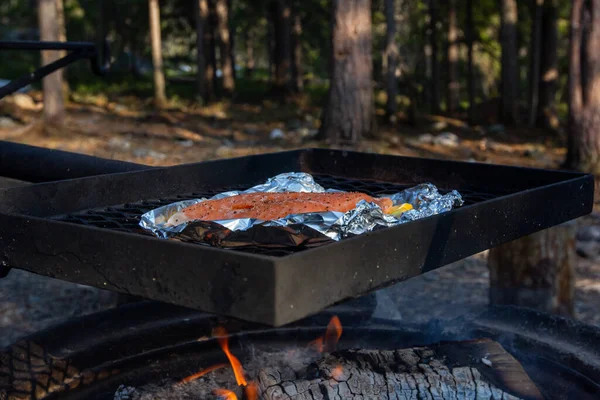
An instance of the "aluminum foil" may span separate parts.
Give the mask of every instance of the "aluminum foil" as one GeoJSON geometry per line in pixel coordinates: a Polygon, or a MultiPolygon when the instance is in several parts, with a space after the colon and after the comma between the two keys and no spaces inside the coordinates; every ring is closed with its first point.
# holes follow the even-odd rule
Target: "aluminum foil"
{"type": "MultiPolygon", "coordinates": [[[[345,238],[423,218],[448,211],[463,204],[462,196],[455,190],[442,195],[432,183],[425,183],[385,197],[390,197],[395,205],[410,203],[414,208],[397,217],[384,213],[377,204],[362,200],[357,204],[356,208],[345,213],[339,212],[328,212],[293,214],[281,219],[267,221],[247,218],[212,221],[188,221],[175,226],[166,223],[172,215],[191,205],[208,200],[207,198],[188,200],[170,204],[150,211],[142,215],[140,225],[162,239],[174,238],[186,241],[192,241],[220,247],[256,246],[277,248],[284,247],[315,246],[332,241],[338,241],[345,238]]],[[[324,188],[315,182],[310,174],[294,172],[281,174],[269,179],[264,184],[258,185],[244,191],[233,191],[217,194],[209,199],[219,199],[244,193],[267,192],[337,192],[338,190],[324,188]]]]}

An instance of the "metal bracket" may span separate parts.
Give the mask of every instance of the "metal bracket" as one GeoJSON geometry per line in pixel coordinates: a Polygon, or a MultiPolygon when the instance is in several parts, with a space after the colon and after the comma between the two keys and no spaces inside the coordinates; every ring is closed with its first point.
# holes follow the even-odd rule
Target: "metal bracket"
{"type": "Polygon", "coordinates": [[[81,59],[89,59],[91,63],[91,69],[96,75],[103,76],[109,71],[110,65],[110,50],[108,41],[104,40],[102,46],[101,54],[97,45],[91,42],[51,42],[29,41],[0,41],[0,50],[24,50],[29,51],[52,50],[61,50],[70,51],[67,55],[30,73],[13,80],[0,88],[0,99],[24,87],[32,82],[39,80],[53,72],[70,64],[81,59]]]}

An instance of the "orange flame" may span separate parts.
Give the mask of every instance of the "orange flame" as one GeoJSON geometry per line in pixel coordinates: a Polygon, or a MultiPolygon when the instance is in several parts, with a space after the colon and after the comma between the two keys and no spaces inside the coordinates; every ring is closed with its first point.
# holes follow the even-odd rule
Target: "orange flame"
{"type": "Polygon", "coordinates": [[[328,325],[325,335],[325,350],[329,352],[335,351],[338,342],[342,334],[343,329],[342,328],[341,322],[337,316],[333,316],[328,325]]]}
{"type": "Polygon", "coordinates": [[[220,345],[223,351],[226,355],[230,363],[232,368],[238,385],[245,386],[247,385],[243,368],[238,358],[233,355],[230,351],[229,348],[227,332],[224,327],[217,327],[214,331],[215,336],[217,336],[220,345]]]}
{"type": "Polygon", "coordinates": [[[309,346],[320,352],[324,351],[329,352],[335,351],[338,342],[342,334],[343,329],[342,328],[341,322],[337,316],[333,316],[330,321],[327,327],[325,334],[321,337],[320,337],[309,343],[309,346]]]}
{"type": "Polygon", "coordinates": [[[320,337],[316,339],[310,342],[309,342],[308,346],[312,348],[317,351],[317,352],[322,353],[324,349],[323,348],[323,339],[324,338],[320,337]]]}
{"type": "Polygon", "coordinates": [[[218,388],[220,389],[215,389],[213,390],[213,394],[220,397],[223,400],[237,400],[237,397],[235,393],[229,390],[226,389],[222,389],[218,388]]]}
{"type": "Polygon", "coordinates": [[[253,382],[249,382],[248,386],[245,387],[245,399],[248,400],[258,400],[258,386],[256,382],[252,381],[253,382]]]}
{"type": "Polygon", "coordinates": [[[343,374],[343,369],[341,365],[337,365],[331,372],[331,377],[335,380],[337,381],[343,374]]]}
{"type": "Polygon", "coordinates": [[[227,364],[216,364],[200,371],[183,379],[178,383],[183,384],[184,384],[197,379],[215,370],[223,368],[227,366],[227,364]]]}

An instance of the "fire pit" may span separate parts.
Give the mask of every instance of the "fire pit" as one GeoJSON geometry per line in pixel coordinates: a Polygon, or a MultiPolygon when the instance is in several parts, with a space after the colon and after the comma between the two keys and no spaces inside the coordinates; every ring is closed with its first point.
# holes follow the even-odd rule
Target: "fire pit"
{"type": "MultiPolygon", "coordinates": [[[[399,366],[419,362],[412,376],[424,378],[422,385],[413,387],[414,392],[435,393],[434,374],[427,375],[427,366],[442,361],[455,376],[466,368],[471,372],[462,389],[450,385],[446,394],[440,394],[440,398],[447,399],[464,389],[462,398],[473,398],[483,386],[468,388],[477,380],[517,398],[574,399],[596,399],[600,394],[600,355],[599,350],[600,330],[556,317],[511,307],[493,308],[481,315],[440,326],[434,323],[422,326],[400,325],[391,321],[372,319],[359,310],[340,306],[285,327],[271,328],[223,319],[191,310],[154,302],[142,302],[73,320],[14,344],[0,359],[0,391],[19,399],[110,399],[145,398],[175,399],[182,398],[217,398],[213,389],[228,389],[244,399],[242,387],[238,387],[227,356],[214,336],[217,326],[229,332],[229,349],[244,368],[249,386],[252,381],[259,383],[261,393],[266,396],[265,383],[271,383],[271,398],[291,398],[294,390],[304,393],[304,398],[335,398],[302,386],[302,382],[310,381],[321,388],[331,387],[336,394],[336,383],[346,382],[351,388],[353,380],[346,376],[349,361],[358,362],[365,357],[347,349],[356,349],[379,356],[377,365],[371,365],[371,374],[392,377],[391,370],[402,371],[399,366]],[[327,326],[335,315],[343,329],[333,352],[309,358],[308,354],[317,338],[327,338],[327,326]],[[384,374],[384,357],[386,350],[405,357],[384,374]],[[334,370],[341,358],[347,361],[339,371],[334,370]],[[276,365],[283,352],[286,356],[284,366],[276,365]],[[284,372],[286,368],[299,371],[297,377],[284,372]],[[324,363],[334,360],[329,371],[324,363]]],[[[411,398],[399,389],[396,397],[389,397],[387,390],[370,398],[411,398]]]]}

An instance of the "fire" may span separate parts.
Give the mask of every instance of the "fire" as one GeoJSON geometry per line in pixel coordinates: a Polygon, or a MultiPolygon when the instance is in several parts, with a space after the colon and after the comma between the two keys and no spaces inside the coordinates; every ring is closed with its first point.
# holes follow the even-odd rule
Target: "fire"
{"type": "Polygon", "coordinates": [[[328,325],[325,335],[325,351],[330,352],[335,351],[338,342],[342,334],[342,327],[341,322],[337,316],[333,316],[328,325]]]}
{"type": "Polygon", "coordinates": [[[215,389],[213,390],[213,394],[220,397],[223,400],[237,400],[237,397],[235,393],[229,390],[226,389],[222,389],[218,388],[220,389],[215,389]]]}
{"type": "Polygon", "coordinates": [[[223,368],[227,366],[227,364],[216,364],[200,371],[183,379],[178,383],[183,384],[184,384],[199,378],[215,370],[223,368]]]}
{"type": "Polygon", "coordinates": [[[237,384],[242,386],[246,386],[247,384],[244,371],[239,359],[232,354],[229,349],[228,339],[227,332],[224,327],[217,327],[214,331],[215,336],[217,336],[220,345],[223,351],[226,355],[230,363],[234,373],[236,380],[237,384]]]}
{"type": "Polygon", "coordinates": [[[255,382],[251,381],[253,382],[249,382],[248,386],[245,387],[245,399],[248,400],[258,400],[258,386],[255,382]]]}
{"type": "Polygon", "coordinates": [[[331,372],[331,376],[334,380],[338,381],[337,380],[342,377],[343,373],[343,369],[341,365],[337,365],[331,372]]]}
{"type": "Polygon", "coordinates": [[[337,316],[333,316],[330,321],[327,327],[325,334],[321,337],[320,337],[309,343],[309,346],[313,348],[319,352],[330,352],[335,351],[338,342],[342,334],[343,329],[342,328],[341,322],[337,316]]]}

